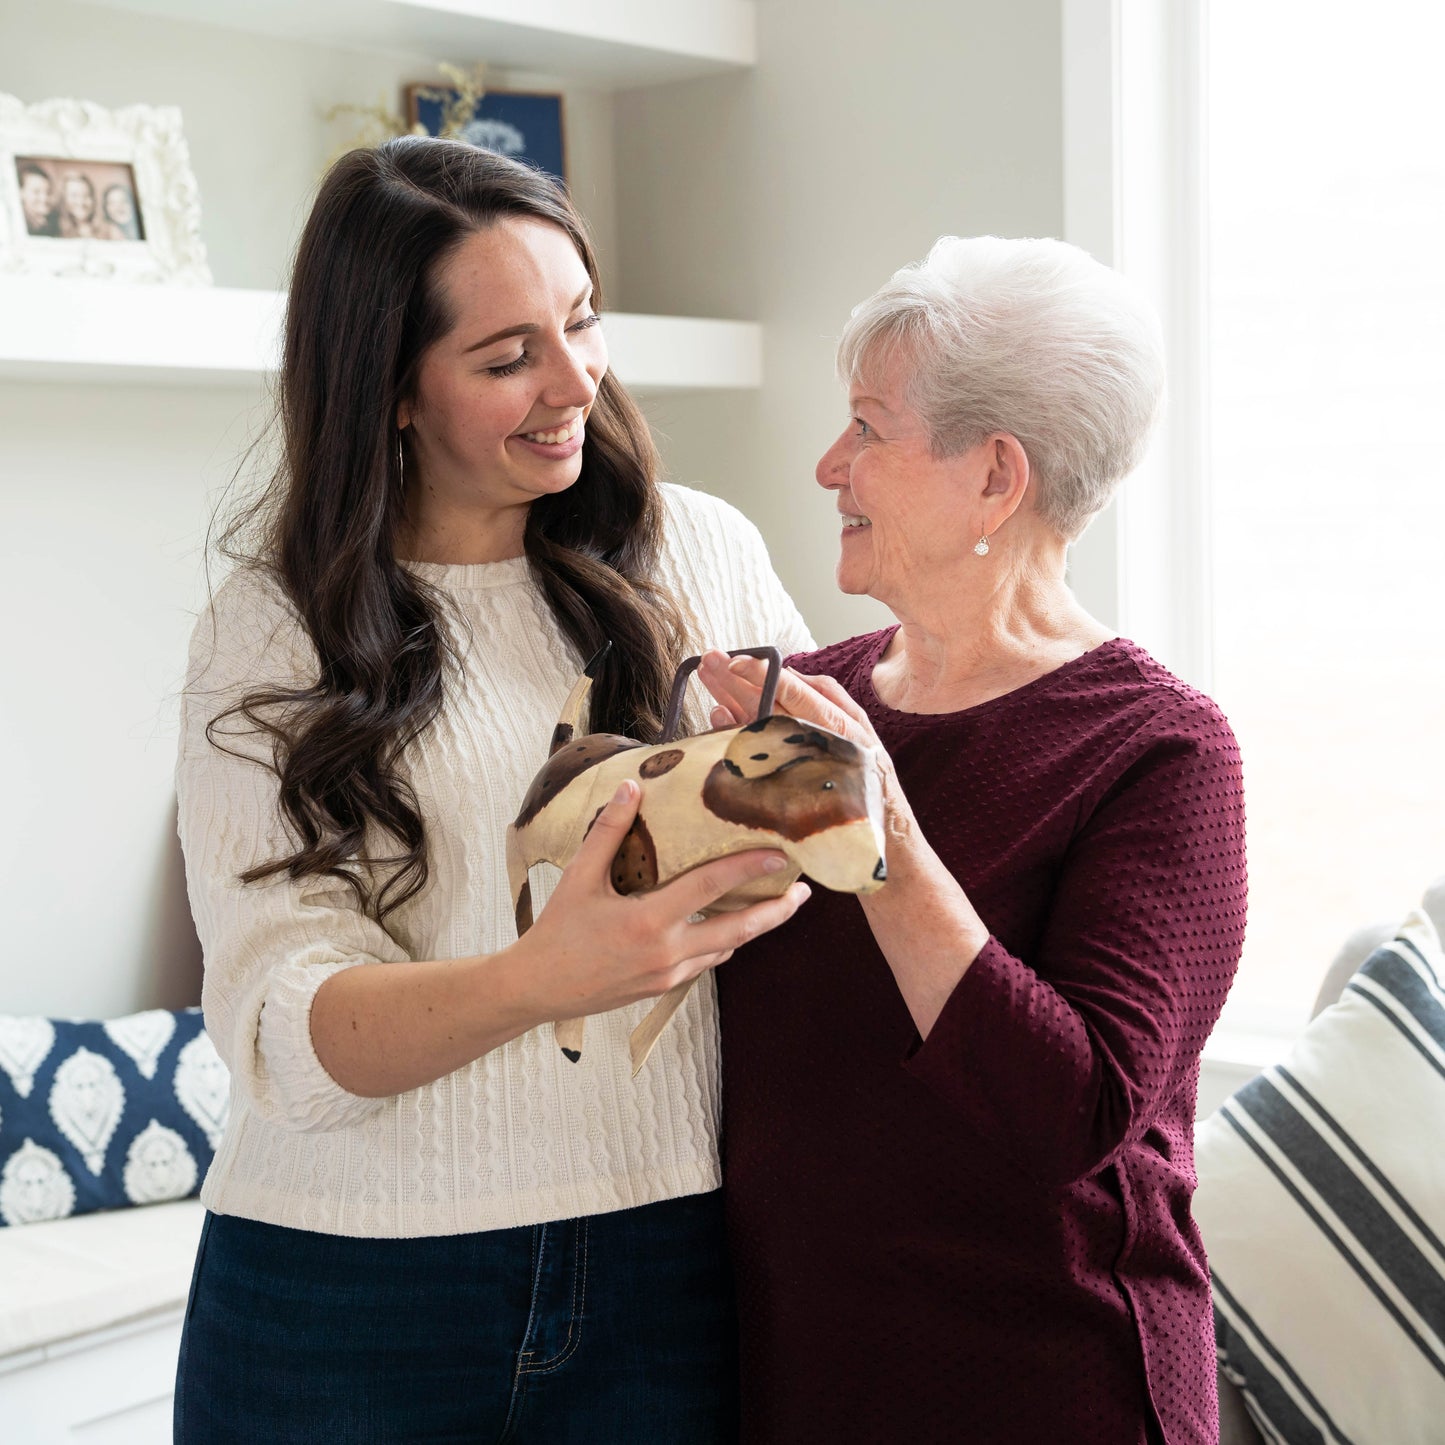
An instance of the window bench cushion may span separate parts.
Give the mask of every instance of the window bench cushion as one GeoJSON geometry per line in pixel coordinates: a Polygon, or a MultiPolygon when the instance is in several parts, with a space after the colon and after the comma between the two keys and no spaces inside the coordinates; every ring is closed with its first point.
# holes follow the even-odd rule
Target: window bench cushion
{"type": "Polygon", "coordinates": [[[105,1328],[185,1303],[205,1208],[196,1200],[183,1200],[144,1208],[103,1212],[0,1231],[0,1358],[105,1328]]]}

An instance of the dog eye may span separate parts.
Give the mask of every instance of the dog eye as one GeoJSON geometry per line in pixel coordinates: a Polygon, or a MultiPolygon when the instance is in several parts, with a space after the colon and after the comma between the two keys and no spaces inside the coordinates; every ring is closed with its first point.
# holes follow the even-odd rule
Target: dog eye
{"type": "Polygon", "coordinates": [[[831,781],[826,781],[822,783],[822,790],[834,790],[835,784],[831,781]]]}

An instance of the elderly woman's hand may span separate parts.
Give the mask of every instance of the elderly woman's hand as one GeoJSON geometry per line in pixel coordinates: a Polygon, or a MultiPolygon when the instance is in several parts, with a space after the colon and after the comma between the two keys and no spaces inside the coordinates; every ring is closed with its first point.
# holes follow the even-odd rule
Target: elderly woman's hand
{"type": "MultiPolygon", "coordinates": [[[[883,777],[888,878],[887,886],[859,900],[878,945],[888,959],[921,1037],[926,1038],[953,989],[986,943],[990,933],[959,884],[924,837],[889,756],[863,709],[835,679],[781,670],[774,702],[778,712],[837,734],[874,752],[883,777]]],[[[717,702],[710,716],[714,727],[735,726],[756,719],[767,665],[749,657],[731,659],[720,651],[706,653],[698,672],[717,702]]]]}
{"type": "MultiPolygon", "coordinates": [[[[803,675],[786,668],[780,672],[775,699],[776,710],[790,717],[814,724],[862,746],[882,752],[882,747],[865,712],[832,677],[803,675]]],[[[730,658],[720,650],[705,653],[698,673],[716,701],[709,717],[714,727],[731,727],[756,719],[768,664],[752,657],[730,658]]]]}
{"type": "MultiPolygon", "coordinates": [[[[912,811],[898,781],[892,762],[864,710],[834,678],[824,675],[805,675],[786,668],[780,670],[774,705],[778,713],[818,726],[873,752],[878,761],[883,781],[885,820],[891,847],[904,842],[912,833],[912,811]]],[[[756,719],[768,664],[751,656],[732,658],[720,651],[707,652],[698,673],[716,701],[709,717],[714,727],[731,727],[756,719]]]]}

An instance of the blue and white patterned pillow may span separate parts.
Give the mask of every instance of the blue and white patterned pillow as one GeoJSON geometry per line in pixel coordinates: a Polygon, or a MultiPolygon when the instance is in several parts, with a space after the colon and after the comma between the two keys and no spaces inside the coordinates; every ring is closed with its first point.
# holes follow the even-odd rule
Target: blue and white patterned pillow
{"type": "Polygon", "coordinates": [[[1337,1002],[1312,1021],[1287,1060],[1244,1086],[1196,1131],[1199,1185],[1194,1209],[1211,1263],[1220,1367],[1237,1386],[1266,1441],[1328,1445],[1409,1445],[1445,1439],[1445,989],[1445,957],[1428,915],[1418,911],[1356,971],[1337,1002]]]}
{"type": "Polygon", "coordinates": [[[229,1075],[205,1032],[200,1010],[152,1010],[106,1021],[72,1021],[0,1015],[0,1226],[32,1223],[84,1213],[183,1198],[197,1193],[225,1126],[229,1103],[229,1075]]]}

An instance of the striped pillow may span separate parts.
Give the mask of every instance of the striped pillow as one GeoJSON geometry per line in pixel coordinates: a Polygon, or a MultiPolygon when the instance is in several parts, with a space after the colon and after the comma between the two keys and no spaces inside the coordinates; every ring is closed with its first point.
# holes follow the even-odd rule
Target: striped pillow
{"type": "Polygon", "coordinates": [[[1197,1129],[1195,1214],[1208,1252],[1213,1280],[1218,1354],[1222,1370],[1240,1389],[1267,1441],[1402,1445],[1445,1439],[1445,988],[1445,957],[1430,918],[1418,911],[1359,968],[1336,1003],[1313,1020],[1286,1061],[1245,1085],[1197,1129]]]}

